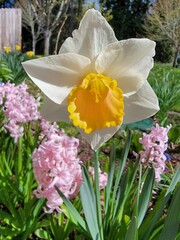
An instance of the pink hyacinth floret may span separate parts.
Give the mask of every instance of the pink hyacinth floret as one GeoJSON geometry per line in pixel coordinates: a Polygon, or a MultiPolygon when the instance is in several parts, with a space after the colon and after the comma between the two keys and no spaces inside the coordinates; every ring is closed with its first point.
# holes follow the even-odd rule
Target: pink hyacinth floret
{"type": "Polygon", "coordinates": [[[23,135],[24,131],[23,124],[31,121],[39,119],[40,115],[38,108],[40,105],[40,98],[36,99],[27,92],[28,88],[26,84],[24,83],[21,84],[17,86],[14,84],[7,82],[9,83],[4,84],[0,86],[0,103],[3,112],[6,117],[6,119],[3,124],[3,130],[5,131],[9,131],[11,136],[14,138],[15,142],[17,142],[18,138],[23,135]]]}
{"type": "Polygon", "coordinates": [[[78,160],[77,154],[79,142],[77,138],[71,138],[67,136],[60,130],[56,124],[52,125],[42,119],[41,126],[44,135],[46,132],[46,137],[35,151],[33,152],[32,157],[34,172],[35,177],[39,185],[35,191],[35,195],[39,198],[46,198],[47,200],[46,204],[49,209],[44,209],[46,213],[51,213],[54,211],[60,212],[64,211],[59,207],[63,204],[63,201],[56,190],[55,185],[68,199],[74,198],[78,194],[82,181],[82,173],[79,158],[78,160]]]}
{"type": "Polygon", "coordinates": [[[161,179],[161,174],[164,172],[165,168],[166,157],[164,153],[167,149],[168,136],[168,132],[169,130],[172,126],[170,125],[166,127],[162,127],[157,124],[156,123],[155,127],[153,126],[149,134],[144,133],[142,138],[139,139],[140,144],[141,143],[144,150],[140,152],[140,159],[143,164],[148,165],[150,165],[149,164],[153,166],[155,170],[155,178],[158,183],[161,179]]]}
{"type": "MultiPolygon", "coordinates": [[[[101,168],[100,170],[100,166],[98,169],[99,177],[99,186],[101,190],[104,189],[107,184],[108,176],[108,174],[106,172],[102,173],[101,168]]],[[[94,180],[95,176],[94,167],[92,167],[90,166],[88,170],[91,175],[93,178],[94,180]]]]}

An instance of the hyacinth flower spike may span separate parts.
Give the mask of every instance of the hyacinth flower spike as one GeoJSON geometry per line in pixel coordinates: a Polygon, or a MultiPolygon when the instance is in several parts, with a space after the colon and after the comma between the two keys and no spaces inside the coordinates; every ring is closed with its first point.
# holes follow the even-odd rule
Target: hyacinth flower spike
{"type": "Polygon", "coordinates": [[[78,29],[73,32],[73,37],[67,38],[61,47],[58,55],[50,56],[25,62],[23,64],[26,71],[35,84],[40,88],[45,95],[45,103],[41,113],[43,117],[50,121],[66,121],[71,120],[91,145],[94,150],[98,148],[115,134],[122,124],[130,123],[144,119],[153,115],[159,110],[158,100],[154,92],[147,81],[147,77],[153,65],[153,57],[155,53],[155,42],[148,39],[131,39],[119,41],[116,38],[112,29],[103,16],[97,10],[91,9],[86,12],[83,18],[78,29]]]}

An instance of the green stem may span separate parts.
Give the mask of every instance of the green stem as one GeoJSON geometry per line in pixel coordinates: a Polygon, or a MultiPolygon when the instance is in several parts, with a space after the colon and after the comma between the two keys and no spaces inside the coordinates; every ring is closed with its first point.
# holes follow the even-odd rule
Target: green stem
{"type": "Polygon", "coordinates": [[[18,142],[18,156],[17,165],[17,169],[18,171],[17,170],[18,177],[19,177],[22,170],[22,139],[23,138],[19,137],[18,142]]]}
{"type": "Polygon", "coordinates": [[[97,217],[99,229],[100,236],[100,240],[103,240],[104,239],[103,232],[102,219],[101,210],[100,199],[100,195],[99,178],[99,168],[98,155],[99,151],[97,150],[94,155],[94,163],[95,179],[95,191],[96,203],[97,213],[97,217]]]}
{"type": "Polygon", "coordinates": [[[139,177],[137,190],[136,197],[135,208],[134,206],[133,216],[138,218],[138,214],[139,200],[139,196],[141,189],[142,181],[141,183],[142,179],[142,165],[140,162],[139,167],[139,177]]]}

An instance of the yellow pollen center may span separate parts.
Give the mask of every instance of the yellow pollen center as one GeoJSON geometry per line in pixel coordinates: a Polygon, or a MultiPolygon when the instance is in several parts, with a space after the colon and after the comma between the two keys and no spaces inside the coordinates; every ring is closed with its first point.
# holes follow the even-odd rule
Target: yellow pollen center
{"type": "Polygon", "coordinates": [[[93,73],[89,73],[82,81],[82,82],[71,90],[68,100],[69,105],[68,106],[68,110],[70,114],[69,116],[75,126],[82,128],[87,133],[91,133],[96,130],[100,130],[106,127],[116,126],[121,124],[123,119],[124,112],[124,108],[123,93],[121,89],[117,87],[117,82],[109,77],[102,74],[93,73]]]}

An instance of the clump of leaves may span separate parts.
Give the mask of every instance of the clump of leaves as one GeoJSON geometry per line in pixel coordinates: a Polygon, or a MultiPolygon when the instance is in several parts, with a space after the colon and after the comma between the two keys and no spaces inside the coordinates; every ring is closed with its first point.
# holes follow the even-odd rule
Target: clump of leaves
{"type": "Polygon", "coordinates": [[[5,79],[5,82],[10,81],[16,84],[18,84],[24,81],[27,76],[27,75],[23,68],[21,63],[29,59],[29,57],[25,54],[21,52],[17,51],[13,52],[10,52],[1,54],[0,57],[0,61],[4,63],[6,66],[5,70],[7,71],[5,72],[10,71],[8,72],[12,74],[8,76],[6,74],[6,78],[2,80],[4,81],[5,79]],[[7,70],[8,69],[10,70],[7,70]]]}
{"type": "Polygon", "coordinates": [[[177,105],[178,107],[180,96],[180,87],[179,76],[180,74],[176,73],[173,71],[167,71],[169,72],[164,71],[160,76],[158,74],[154,74],[152,73],[150,82],[159,100],[160,110],[156,115],[156,117],[160,119],[161,122],[166,120],[168,111],[176,110],[177,105]]]}
{"type": "Polygon", "coordinates": [[[13,81],[13,76],[12,72],[9,68],[6,62],[4,61],[0,61],[0,82],[1,82],[13,81]]]}

